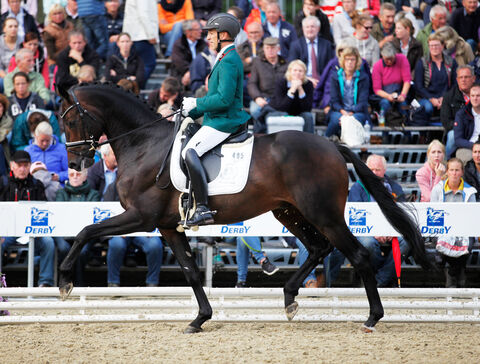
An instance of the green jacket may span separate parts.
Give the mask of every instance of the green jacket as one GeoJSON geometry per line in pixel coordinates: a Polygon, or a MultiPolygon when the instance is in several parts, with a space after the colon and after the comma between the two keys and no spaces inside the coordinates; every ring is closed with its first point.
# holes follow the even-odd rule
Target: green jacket
{"type": "Polygon", "coordinates": [[[429,54],[428,39],[428,38],[432,33],[432,23],[429,23],[423,28],[418,32],[416,39],[422,44],[423,48],[423,54],[425,55],[429,54]]]}
{"type": "MultiPolygon", "coordinates": [[[[29,80],[30,78],[29,90],[36,93],[44,100],[46,104],[50,101],[51,97],[50,92],[45,86],[45,81],[43,77],[40,73],[32,71],[28,74],[29,80]]],[[[13,77],[19,70],[17,66],[12,72],[7,73],[4,79],[4,85],[5,95],[9,97],[12,95],[13,89],[13,77]]]]}
{"type": "Polygon", "coordinates": [[[56,201],[100,201],[100,196],[99,192],[91,188],[86,180],[81,186],[75,187],[71,186],[67,180],[64,188],[57,190],[56,195],[56,201]]]}
{"type": "Polygon", "coordinates": [[[235,132],[239,127],[250,119],[250,115],[243,110],[243,80],[244,74],[242,62],[234,46],[230,45],[225,51],[213,68],[209,76],[208,85],[208,92],[205,97],[197,99],[197,107],[188,114],[194,119],[204,115],[203,125],[209,126],[222,132],[231,133],[235,132]]]}

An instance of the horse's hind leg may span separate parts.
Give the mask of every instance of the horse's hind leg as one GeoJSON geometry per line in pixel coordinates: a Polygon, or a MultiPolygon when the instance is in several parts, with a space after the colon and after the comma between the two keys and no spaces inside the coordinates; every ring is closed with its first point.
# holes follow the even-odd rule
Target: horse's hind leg
{"type": "Polygon", "coordinates": [[[191,285],[199,305],[199,312],[197,316],[187,327],[183,333],[196,333],[202,331],[201,325],[212,317],[212,309],[202,286],[201,277],[200,272],[191,252],[190,246],[184,233],[179,233],[175,230],[161,230],[161,233],[168,243],[182,269],[187,281],[191,285]]]}

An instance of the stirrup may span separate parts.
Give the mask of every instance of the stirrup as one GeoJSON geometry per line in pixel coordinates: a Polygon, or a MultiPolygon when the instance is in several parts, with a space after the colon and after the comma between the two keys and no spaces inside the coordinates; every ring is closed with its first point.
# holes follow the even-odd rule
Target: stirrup
{"type": "Polygon", "coordinates": [[[186,220],[185,223],[188,226],[199,226],[213,224],[214,220],[213,216],[218,212],[216,210],[212,211],[210,210],[202,211],[198,209],[197,209],[191,218],[186,220]]]}

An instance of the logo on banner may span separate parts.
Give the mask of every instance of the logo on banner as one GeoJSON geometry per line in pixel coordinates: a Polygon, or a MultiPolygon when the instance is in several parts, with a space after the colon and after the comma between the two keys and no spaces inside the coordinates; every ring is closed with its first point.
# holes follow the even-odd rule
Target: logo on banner
{"type": "Polygon", "coordinates": [[[424,234],[426,233],[431,234],[446,234],[451,230],[451,225],[445,225],[445,217],[449,213],[442,209],[436,209],[429,207],[427,209],[427,213],[426,226],[421,226],[421,233],[424,234]]]}
{"type": "Polygon", "coordinates": [[[251,226],[248,226],[244,225],[244,222],[240,222],[238,223],[230,224],[222,226],[221,231],[221,233],[226,234],[246,234],[250,230],[251,226]]]}
{"type": "Polygon", "coordinates": [[[32,206],[30,214],[30,225],[25,227],[25,234],[47,234],[52,233],[55,228],[56,227],[49,224],[49,217],[54,214],[48,210],[42,210],[32,206]]]}
{"type": "Polygon", "coordinates": [[[358,209],[354,207],[349,207],[349,228],[353,234],[368,233],[372,230],[373,225],[367,225],[367,214],[371,214],[365,209],[358,209]]]}
{"type": "Polygon", "coordinates": [[[109,218],[113,215],[112,211],[108,209],[103,210],[99,208],[95,207],[93,210],[93,223],[97,223],[109,218]]]}

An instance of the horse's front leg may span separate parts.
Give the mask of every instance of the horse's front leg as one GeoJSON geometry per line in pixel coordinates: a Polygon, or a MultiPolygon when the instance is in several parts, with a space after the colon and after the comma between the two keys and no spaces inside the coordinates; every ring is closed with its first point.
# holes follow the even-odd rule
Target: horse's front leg
{"type": "Polygon", "coordinates": [[[72,247],[60,266],[59,284],[60,294],[63,301],[67,298],[73,288],[73,266],[79,255],[83,246],[89,241],[100,237],[112,235],[122,235],[134,232],[145,230],[145,223],[136,209],[129,209],[121,214],[108,219],[96,224],[88,225],[76,236],[72,247]]]}
{"type": "Polygon", "coordinates": [[[197,316],[187,327],[183,333],[196,333],[202,331],[201,325],[212,317],[212,309],[209,302],[202,285],[200,271],[192,255],[191,249],[185,234],[177,232],[175,229],[170,230],[159,230],[168,243],[182,269],[187,281],[191,286],[196,297],[199,307],[199,311],[197,316]]]}

